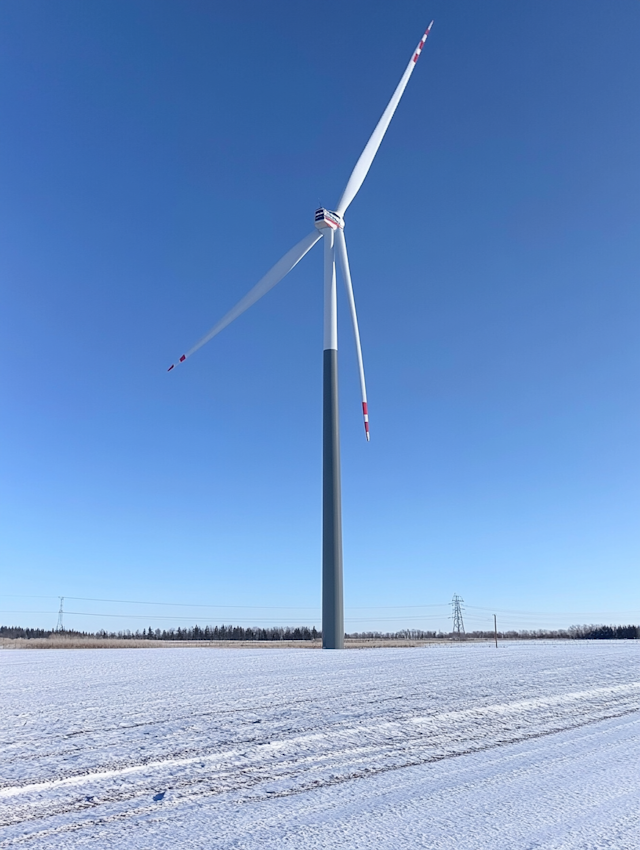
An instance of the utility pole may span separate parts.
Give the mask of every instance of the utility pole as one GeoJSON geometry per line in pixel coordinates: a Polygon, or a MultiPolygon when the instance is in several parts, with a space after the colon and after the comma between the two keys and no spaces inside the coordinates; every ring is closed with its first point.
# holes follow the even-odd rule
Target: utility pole
{"type": "Polygon", "coordinates": [[[494,631],[495,643],[495,647],[498,648],[498,644],[497,625],[497,619],[495,614],[493,615],[494,619],[494,631]]]}
{"type": "Polygon", "coordinates": [[[465,635],[461,604],[464,600],[456,594],[454,594],[451,605],[453,613],[452,615],[453,623],[453,634],[459,639],[464,639],[465,635]]]}
{"type": "Polygon", "coordinates": [[[57,632],[64,631],[63,618],[63,607],[64,597],[60,597],[60,604],[59,608],[57,624],[56,629],[57,632]]]}

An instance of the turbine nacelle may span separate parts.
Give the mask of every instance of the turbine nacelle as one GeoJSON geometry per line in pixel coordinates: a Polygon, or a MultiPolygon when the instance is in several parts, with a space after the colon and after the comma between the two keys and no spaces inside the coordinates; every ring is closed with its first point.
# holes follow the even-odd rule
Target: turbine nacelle
{"type": "Polygon", "coordinates": [[[324,208],[318,208],[315,213],[315,227],[319,230],[330,229],[335,230],[340,229],[344,229],[344,219],[338,213],[330,211],[324,208]]]}

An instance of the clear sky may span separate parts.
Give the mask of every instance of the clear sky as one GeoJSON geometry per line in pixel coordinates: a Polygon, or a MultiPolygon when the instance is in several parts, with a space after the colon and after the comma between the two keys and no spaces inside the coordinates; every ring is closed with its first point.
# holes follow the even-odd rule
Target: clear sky
{"type": "Polygon", "coordinates": [[[444,606],[456,591],[466,600],[469,627],[488,627],[493,609],[506,627],[640,620],[640,238],[640,4],[635,0],[474,0],[318,3],[218,3],[201,0],[5,0],[0,6],[0,250],[2,371],[0,546],[2,623],[55,626],[58,596],[216,606],[205,609],[67,600],[69,627],[110,629],[212,622],[320,624],[322,252],[318,246],[279,286],[178,370],[165,369],[241,297],[284,252],[311,230],[316,205],[333,206],[429,20],[435,26],[364,186],[348,212],[346,228],[367,373],[372,441],[364,441],[354,352],[344,299],[339,303],[346,628],[448,627],[444,606]]]}

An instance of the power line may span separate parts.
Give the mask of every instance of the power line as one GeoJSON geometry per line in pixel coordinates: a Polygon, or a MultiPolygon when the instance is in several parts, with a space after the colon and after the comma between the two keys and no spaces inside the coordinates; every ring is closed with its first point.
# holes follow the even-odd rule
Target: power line
{"type": "MultiPolygon", "coordinates": [[[[238,605],[213,605],[202,603],[161,602],[138,600],[129,600],[66,596],[66,599],[77,601],[92,601],[119,604],[131,604],[176,607],[209,608],[225,608],[256,610],[320,610],[318,606],[260,606],[238,605]]],[[[445,608],[448,603],[431,603],[422,605],[372,606],[353,606],[346,610],[387,610],[433,608],[445,608]]],[[[36,595],[2,594],[6,598],[48,599],[59,598],[54,596],[36,595]]]]}
{"type": "MultiPolygon", "coordinates": [[[[232,618],[240,625],[282,625],[284,621],[294,619],[290,612],[299,612],[295,619],[300,623],[307,619],[318,620],[319,607],[303,606],[253,606],[155,602],[136,600],[122,600],[91,597],[57,597],[60,601],[56,631],[64,631],[63,615],[145,621],[204,622],[232,618]],[[65,599],[125,605],[139,605],[198,609],[189,615],[169,614],[109,613],[78,611],[64,611],[63,604],[65,599]],[[279,615],[273,614],[260,617],[258,612],[283,612],[279,615]]],[[[370,623],[372,628],[382,623],[406,623],[415,628],[444,626],[446,603],[432,603],[423,605],[369,606],[355,606],[346,609],[347,619],[352,626],[363,628],[370,623]]],[[[530,628],[534,630],[549,628],[558,628],[558,619],[564,618],[576,620],[582,616],[595,620],[614,619],[620,621],[626,617],[638,617],[638,611],[614,612],[531,612],[503,609],[493,609],[469,605],[472,613],[466,617],[478,628],[485,628],[492,612],[504,614],[502,630],[530,628]]],[[[452,602],[454,634],[465,635],[465,629],[462,617],[462,599],[456,594],[452,602]],[[459,611],[454,606],[457,598],[459,611]]],[[[0,611],[4,615],[24,614],[49,615],[54,611],[19,611],[0,611]]],[[[1,594],[7,598],[52,599],[54,596],[1,594]]]]}
{"type": "MultiPolygon", "coordinates": [[[[64,615],[117,618],[125,618],[144,620],[152,619],[173,620],[185,620],[192,621],[203,618],[196,615],[170,615],[123,613],[114,613],[75,611],[65,610],[64,615]]],[[[426,615],[422,614],[387,616],[378,616],[374,614],[367,616],[349,616],[350,621],[395,621],[400,620],[417,621],[443,621],[445,615],[426,615]]],[[[49,615],[57,612],[50,610],[43,611],[29,610],[0,610],[0,614],[10,615],[19,614],[49,615]]],[[[493,619],[489,614],[485,617],[477,616],[468,616],[465,620],[481,624],[493,619]]],[[[540,615],[539,619],[557,619],[558,615],[540,615]]],[[[622,615],[617,612],[609,615],[619,619],[622,615]]],[[[239,613],[238,618],[247,619],[247,617],[239,613]]],[[[282,618],[276,620],[270,619],[269,622],[280,622],[282,618]]],[[[637,612],[631,612],[629,616],[637,616],[637,612]]],[[[603,613],[598,615],[600,617],[604,617],[603,613]]],[[[282,609],[286,610],[299,610],[297,609],[282,609]]],[[[318,609],[314,610],[319,613],[318,609]]]]}
{"type": "Polygon", "coordinates": [[[637,614],[637,610],[613,611],[593,611],[581,612],[551,611],[543,612],[527,611],[508,609],[498,609],[467,605],[467,608],[480,611],[485,611],[492,614],[492,612],[522,616],[549,617],[562,616],[576,617],[577,616],[604,616],[608,614],[614,614],[618,616],[621,614],[637,614]]]}
{"type": "MultiPolygon", "coordinates": [[[[78,601],[91,601],[116,604],[132,604],[165,607],[183,607],[201,609],[283,610],[297,610],[319,611],[319,606],[258,606],[196,603],[166,602],[142,600],[128,600],[104,598],[68,596],[64,599],[78,601]]],[[[619,617],[624,615],[637,616],[639,610],[591,611],[584,612],[566,611],[531,611],[512,609],[500,609],[489,607],[465,605],[465,610],[485,612],[491,617],[494,613],[509,614],[521,617],[533,617],[546,619],[560,617],[577,617],[582,616],[599,617],[612,616],[619,617]]],[[[429,603],[427,604],[350,606],[345,610],[354,611],[373,611],[416,610],[430,608],[446,608],[452,603],[429,603]]],[[[0,594],[3,598],[48,599],[61,598],[51,595],[0,594]]]]}
{"type": "Polygon", "coordinates": [[[66,598],[76,601],[91,601],[121,604],[131,604],[176,607],[207,608],[226,608],[241,609],[264,610],[319,610],[317,606],[257,606],[235,605],[215,605],[190,603],[158,602],[135,600],[123,600],[77,597],[70,596],[66,598]]]}
{"type": "MultiPolygon", "coordinates": [[[[69,616],[79,616],[104,618],[135,619],[144,622],[155,620],[170,621],[184,621],[193,622],[198,618],[194,616],[177,615],[137,614],[122,614],[72,611],[68,610],[63,612],[69,616]]],[[[427,617],[416,615],[414,616],[384,617],[349,617],[349,622],[394,622],[407,620],[412,622],[429,620],[442,621],[442,617],[427,617]]],[[[269,619],[259,618],[250,620],[246,617],[239,616],[237,620],[245,620],[254,624],[265,623],[282,624],[282,618],[276,619],[269,619]]],[[[55,612],[49,611],[17,611],[0,611],[0,614],[24,614],[47,615],[55,612]]]]}
{"type": "MultiPolygon", "coordinates": [[[[192,616],[176,615],[132,614],[99,613],[95,612],[83,612],[66,610],[64,613],[69,616],[80,616],[106,618],[135,619],[145,622],[153,620],[174,621],[178,620],[192,622],[199,618],[192,616]]],[[[24,614],[47,615],[55,612],[49,611],[0,611],[3,614],[24,614]]],[[[277,620],[273,619],[263,619],[253,620],[250,622],[281,623],[282,618],[277,620]]],[[[238,619],[248,619],[245,617],[239,617],[238,619]]]]}

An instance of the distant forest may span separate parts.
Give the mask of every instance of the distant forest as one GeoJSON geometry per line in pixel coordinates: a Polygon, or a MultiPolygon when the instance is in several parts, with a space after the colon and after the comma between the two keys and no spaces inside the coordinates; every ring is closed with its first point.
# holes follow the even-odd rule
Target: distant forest
{"type": "MultiPolygon", "coordinates": [[[[310,628],[305,626],[268,628],[226,625],[201,627],[196,624],[193,628],[161,629],[146,628],[133,632],[129,630],[110,632],[103,630],[94,633],[71,630],[60,631],[9,626],[0,626],[0,638],[11,639],[21,638],[25,639],[48,638],[54,636],[100,639],[128,639],[158,641],[280,641],[313,640],[321,638],[321,632],[314,627],[310,628]]],[[[596,640],[619,639],[640,639],[640,627],[635,625],[619,626],[593,625],[575,625],[566,630],[522,630],[498,631],[498,639],[580,639],[596,640]]],[[[373,631],[347,634],[346,638],[365,639],[421,640],[428,639],[493,639],[494,631],[474,631],[461,635],[449,633],[411,629],[385,633],[373,631]]]]}

